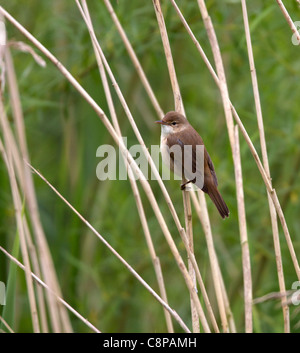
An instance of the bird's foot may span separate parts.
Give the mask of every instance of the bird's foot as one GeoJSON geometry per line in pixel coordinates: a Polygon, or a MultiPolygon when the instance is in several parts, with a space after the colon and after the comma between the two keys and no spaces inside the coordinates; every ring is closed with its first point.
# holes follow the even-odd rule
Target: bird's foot
{"type": "Polygon", "coordinates": [[[190,183],[195,183],[196,179],[196,178],[193,179],[188,181],[182,184],[181,184],[180,188],[182,189],[180,190],[185,190],[186,189],[186,185],[190,183]]]}

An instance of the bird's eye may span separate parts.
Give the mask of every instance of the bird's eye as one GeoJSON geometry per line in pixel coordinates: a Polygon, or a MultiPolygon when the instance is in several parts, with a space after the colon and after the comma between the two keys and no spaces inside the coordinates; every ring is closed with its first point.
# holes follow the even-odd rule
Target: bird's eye
{"type": "Polygon", "coordinates": [[[175,124],[176,126],[176,122],[174,120],[171,124],[174,126],[175,124]]]}

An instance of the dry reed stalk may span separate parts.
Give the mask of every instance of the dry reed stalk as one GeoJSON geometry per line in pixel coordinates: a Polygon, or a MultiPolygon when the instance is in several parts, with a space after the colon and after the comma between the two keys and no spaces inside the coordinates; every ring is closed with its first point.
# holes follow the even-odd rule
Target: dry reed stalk
{"type": "Polygon", "coordinates": [[[205,236],[209,258],[210,264],[213,283],[216,297],[219,309],[220,318],[222,314],[224,315],[222,325],[224,331],[224,320],[227,321],[226,309],[225,304],[223,290],[221,283],[219,267],[217,257],[215,250],[209,217],[204,193],[199,191],[197,193],[199,200],[196,199],[196,194],[192,194],[193,203],[197,214],[202,226],[205,236]]]}
{"type": "Polygon", "coordinates": [[[153,106],[158,116],[161,118],[165,115],[164,114],[160,106],[152,89],[139,61],[131,44],[112,6],[109,0],[104,0],[105,6],[106,6],[111,17],[116,27],[132,61],[140,78],[140,79],[143,84],[153,106]]]}
{"type": "Polygon", "coordinates": [[[299,46],[300,43],[300,36],[299,32],[298,32],[296,27],[290,16],[283,3],[281,0],[276,0],[282,13],[286,20],[288,24],[296,38],[299,46]]]}
{"type": "MultiPolygon", "coordinates": [[[[132,165],[135,172],[138,176],[153,209],[170,248],[181,272],[185,280],[185,282],[196,304],[198,313],[201,319],[205,331],[210,332],[209,327],[191,278],[169,231],[164,218],[159,208],[150,186],[134,160],[130,154],[126,155],[132,165]]],[[[170,199],[164,184],[161,179],[158,171],[146,147],[129,109],[120,89],[109,66],[96,37],[89,27],[88,22],[78,0],[76,0],[80,12],[88,27],[93,40],[98,50],[104,65],[107,71],[127,116],[136,136],[137,137],[142,148],[161,187],[164,192],[164,195],[170,199]]],[[[103,122],[110,133],[121,149],[121,152],[128,153],[128,151],[124,145],[123,141],[117,134],[102,110],[79,84],[79,92],[82,92],[83,97],[89,102],[103,122]]],[[[60,63],[60,71],[63,71],[76,86],[78,85],[77,81],[70,74],[60,63]]],[[[186,238],[183,236],[183,240],[187,250],[190,253],[186,238]]],[[[175,211],[174,218],[180,224],[178,216],[175,211]]],[[[47,51],[51,58],[53,57],[57,63],[57,59],[52,56],[52,54],[47,51]]],[[[179,230],[181,235],[185,234],[180,227],[179,230]]],[[[168,203],[170,209],[173,207],[173,203],[168,203]]],[[[197,266],[196,262],[194,260],[192,265],[197,266]]],[[[40,43],[38,44],[46,50],[40,43]]],[[[195,258],[192,254],[190,258],[195,258]]]]}
{"type": "MultiPolygon", "coordinates": [[[[59,301],[78,317],[86,324],[90,327],[96,332],[101,332],[98,330],[84,318],[79,314],[73,308],[57,295],[55,291],[51,291],[49,286],[41,280],[40,281],[40,277],[35,275],[31,273],[31,277],[32,275],[43,287],[47,289],[47,292],[52,292],[52,293],[56,298],[59,301]]],[[[33,248],[32,248],[27,235],[28,231],[28,227],[25,216],[24,219],[24,227],[26,240],[28,243],[29,251],[32,253],[33,248]]],[[[6,153],[3,145],[1,139],[0,140],[0,151],[7,166],[8,166],[8,161],[6,153]]],[[[18,260],[14,259],[6,250],[1,247],[0,248],[2,252],[3,252],[15,262],[20,266],[18,262],[18,260]]],[[[25,271],[26,269],[24,265],[21,265],[21,268],[25,271]]],[[[31,260],[36,258],[31,256],[31,260]]],[[[41,304],[41,302],[38,303],[41,304]]],[[[40,287],[39,285],[38,288],[40,287]]]]}
{"type": "Polygon", "coordinates": [[[222,293],[224,302],[226,313],[229,323],[230,331],[234,333],[236,331],[234,319],[230,307],[227,292],[225,287],[223,278],[215,251],[210,221],[208,212],[207,208],[206,199],[203,193],[197,192],[198,197],[197,199],[196,193],[191,193],[192,197],[193,204],[195,208],[197,214],[202,226],[204,232],[209,255],[209,259],[211,264],[211,270],[213,274],[212,278],[216,280],[217,283],[215,287],[215,291],[218,290],[220,296],[222,293]]]}
{"type": "MultiPolygon", "coordinates": [[[[219,273],[215,273],[213,277],[214,285],[215,290],[217,295],[218,303],[219,310],[221,314],[221,318],[223,318],[223,331],[225,326],[227,328],[227,323],[226,312],[231,313],[228,302],[227,300],[228,305],[225,309],[225,304],[223,299],[228,295],[226,294],[221,295],[221,287],[221,283],[217,283],[214,281],[219,281],[219,279],[223,280],[220,276],[220,270],[219,273]]],[[[196,45],[198,50],[199,50],[202,57],[206,59],[206,63],[211,66],[207,59],[205,54],[201,47],[190,28],[180,10],[174,0],[171,0],[171,2],[176,11],[179,16],[181,21],[196,45]]],[[[211,233],[207,233],[208,226],[210,230],[210,223],[208,216],[203,223],[204,231],[207,236],[211,233]]],[[[199,195],[202,202],[202,207],[207,214],[207,210],[206,201],[205,203],[200,195],[199,195]]],[[[210,260],[211,264],[216,263],[214,258],[210,260]]],[[[216,267],[212,267],[212,272],[218,268],[216,267]]],[[[232,322],[230,326],[234,328],[235,326],[232,322]]],[[[225,289],[224,282],[222,288],[225,289]]],[[[201,190],[197,193],[201,194],[201,190]]],[[[214,252],[210,252],[211,256],[214,252]]],[[[213,68],[211,67],[212,71],[214,72],[213,68]]],[[[220,86],[219,85],[221,91],[221,84],[220,86]]]]}
{"type": "MultiPolygon", "coordinates": [[[[131,185],[131,186],[136,203],[140,219],[153,265],[157,279],[161,297],[167,303],[168,303],[162,270],[159,258],[157,257],[148,224],[141,198],[133,172],[128,164],[126,156],[123,156],[131,185]]],[[[96,58],[105,94],[113,124],[116,131],[121,138],[122,136],[115,109],[110,90],[105,71],[101,58],[93,41],[92,42],[96,58]]],[[[167,326],[168,332],[173,334],[174,330],[170,313],[164,308],[163,308],[167,326]]],[[[88,8],[85,0],[81,0],[82,7],[87,18],[91,29],[94,32],[92,23],[88,8]]],[[[154,95],[149,84],[148,85],[150,91],[154,97],[154,95]]]]}
{"type": "MultiPolygon", "coordinates": [[[[189,244],[191,253],[194,254],[193,234],[192,219],[192,212],[189,192],[185,191],[183,193],[183,199],[185,218],[185,222],[186,232],[188,239],[189,244]]],[[[199,320],[199,316],[198,315],[191,296],[190,295],[191,307],[191,314],[192,318],[193,332],[196,333],[200,332],[199,320]]],[[[188,256],[188,266],[189,272],[194,284],[196,290],[197,287],[196,276],[196,274],[194,268],[191,261],[188,256]]]]}
{"type": "Polygon", "coordinates": [[[196,278],[199,285],[200,291],[203,297],[203,300],[205,304],[207,311],[215,333],[219,333],[220,332],[217,324],[213,310],[206,290],[202,276],[199,270],[198,266],[195,266],[196,261],[195,257],[193,253],[189,252],[188,254],[188,258],[191,262],[195,271],[196,278]]]}
{"type": "MultiPolygon", "coordinates": [[[[47,309],[45,303],[46,298],[45,297],[43,289],[40,285],[36,287],[37,297],[37,303],[41,326],[41,332],[46,333],[50,332],[49,331],[47,319],[47,309]]],[[[38,277],[41,278],[41,273],[38,261],[38,257],[37,255],[36,248],[32,241],[32,237],[29,228],[28,223],[26,218],[24,218],[24,228],[26,241],[28,245],[29,255],[30,253],[30,259],[32,263],[33,271],[36,272],[38,277]]]]}
{"type": "Polygon", "coordinates": [[[230,103],[228,90],[223,62],[219,45],[212,21],[208,13],[204,0],[197,0],[204,24],[208,37],[211,47],[213,55],[217,73],[219,80],[220,84],[219,86],[224,108],[225,115],[228,131],[229,138],[232,150],[234,149],[235,140],[234,139],[234,127],[230,103]]]}
{"type": "MultiPolygon", "coordinates": [[[[80,314],[71,306],[63,299],[53,290],[35,274],[32,271],[30,274],[32,278],[48,292],[50,293],[50,295],[54,296],[56,301],[58,301],[71,312],[76,316],[85,324],[92,330],[97,333],[102,333],[85,318],[80,314]]],[[[0,245],[0,250],[12,261],[19,267],[25,271],[27,271],[26,270],[25,266],[14,257],[1,246],[0,245]]]]}
{"type": "MultiPolygon", "coordinates": [[[[163,14],[161,9],[160,0],[153,0],[153,3],[156,15],[162,41],[170,79],[173,93],[175,106],[175,110],[185,116],[184,107],[178,82],[171,49],[169,41],[166,27],[163,14]]],[[[183,197],[183,201],[185,221],[186,233],[189,249],[192,254],[194,254],[193,236],[192,215],[190,196],[189,192],[187,190],[183,190],[182,193],[183,197]]],[[[192,296],[190,294],[191,306],[191,311],[193,328],[193,332],[200,332],[199,319],[192,296]]],[[[196,291],[196,285],[197,287],[195,272],[191,261],[188,257],[188,262],[189,272],[194,284],[196,291]]],[[[183,184],[187,181],[183,178],[183,184]]]]}
{"type": "Polygon", "coordinates": [[[186,332],[191,332],[180,317],[175,310],[174,310],[165,302],[162,299],[143,279],[126,261],[105,239],[77,210],[67,201],[49,181],[38,171],[32,166],[28,163],[28,167],[40,177],[55,193],[79,218],[97,237],[110,251],[111,253],[121,261],[130,272],[153,296],[158,302],[166,308],[183,329],[186,332]]]}
{"type": "Polygon", "coordinates": [[[174,99],[175,111],[179,112],[185,116],[185,112],[183,103],[178,82],[176,73],[173,59],[169,41],[168,37],[165,23],[163,15],[160,4],[160,0],[152,0],[154,7],[157,19],[158,24],[163,45],[166,59],[169,72],[169,76],[171,81],[171,85],[173,90],[174,99]]]}
{"type": "MultiPolygon", "coordinates": [[[[4,160],[7,168],[15,210],[15,214],[17,226],[17,231],[19,236],[22,255],[25,265],[25,276],[26,282],[29,301],[31,318],[32,320],[33,330],[36,334],[40,332],[40,326],[35,296],[34,288],[32,279],[30,275],[31,269],[30,261],[25,236],[24,224],[23,217],[23,208],[18,188],[15,172],[13,168],[12,156],[9,156],[10,153],[9,148],[9,141],[5,141],[7,138],[5,128],[2,123],[2,118],[1,123],[4,134],[4,144],[2,152],[4,152],[4,160]]],[[[2,97],[0,100],[0,115],[4,116],[3,104],[2,103],[2,97]]]]}
{"type": "MultiPolygon", "coordinates": [[[[247,239],[247,233],[245,211],[245,206],[243,194],[242,172],[241,161],[235,151],[239,151],[239,146],[235,146],[240,142],[235,140],[234,125],[226,78],[223,62],[219,45],[212,21],[208,13],[205,2],[204,0],[198,0],[198,4],[205,26],[212,50],[220,85],[219,86],[223,104],[229,137],[233,158],[235,174],[235,179],[238,198],[237,199],[240,233],[241,239],[247,239]]],[[[248,247],[248,243],[244,241],[243,242],[244,251],[242,248],[243,265],[247,265],[243,270],[244,277],[245,309],[246,332],[252,332],[252,305],[251,301],[252,295],[252,286],[249,247],[247,252],[244,247],[248,247]]]]}
{"type": "Polygon", "coordinates": [[[8,330],[10,333],[14,333],[14,332],[10,326],[8,324],[3,318],[4,317],[0,316],[0,320],[8,330]]]}
{"type": "Polygon", "coordinates": [[[245,328],[245,333],[253,333],[253,327],[252,300],[253,296],[252,291],[252,286],[251,267],[249,245],[248,241],[246,219],[245,208],[240,206],[244,204],[243,180],[242,178],[241,163],[240,150],[238,128],[236,124],[235,129],[235,139],[236,143],[234,152],[236,161],[239,161],[235,169],[236,188],[237,198],[242,200],[238,204],[238,213],[239,221],[240,237],[242,253],[242,262],[244,285],[245,328]]]}
{"type": "MultiPolygon", "coordinates": [[[[253,301],[253,305],[259,304],[270,300],[277,300],[282,298],[282,296],[285,296],[286,298],[291,295],[295,293],[295,290],[291,289],[293,290],[289,290],[284,293],[278,292],[272,292],[257,298],[254,298],[253,301]]],[[[292,304],[287,301],[287,305],[292,304]]]]}
{"type": "MultiPolygon", "coordinates": [[[[265,170],[271,184],[270,171],[265,136],[264,131],[264,127],[260,97],[253,53],[252,47],[250,30],[248,18],[246,2],[245,0],[241,0],[244,24],[249,61],[253,90],[259,132],[263,163],[265,170]]],[[[269,194],[268,195],[268,201],[269,205],[272,228],[274,247],[280,292],[280,293],[284,294],[286,290],[283,269],[278,228],[276,210],[269,194]]],[[[289,308],[286,304],[287,298],[282,294],[281,300],[284,322],[284,330],[286,333],[290,331],[289,316],[289,308]]]]}
{"type": "MultiPolygon", "coordinates": [[[[25,276],[32,322],[34,333],[40,333],[40,325],[38,315],[34,288],[32,279],[30,275],[31,267],[25,236],[23,207],[16,178],[15,167],[13,161],[13,156],[12,145],[14,146],[8,120],[5,111],[2,90],[4,87],[4,75],[2,75],[0,84],[1,88],[0,93],[0,123],[4,139],[4,143],[1,142],[1,151],[3,155],[3,158],[7,168],[11,190],[13,202],[15,209],[15,215],[17,226],[17,231],[19,236],[22,255],[25,265],[25,276]]],[[[5,56],[5,46],[3,46],[0,55],[1,56],[0,61],[1,66],[0,69],[3,74],[6,71],[5,62],[2,57],[5,56]]],[[[5,31],[5,26],[1,28],[5,31]]]]}
{"type": "MultiPolygon", "coordinates": [[[[11,130],[7,124],[8,129],[7,130],[9,137],[13,159],[14,164],[16,169],[16,174],[18,178],[20,184],[23,190],[24,177],[23,179],[23,170],[21,170],[21,166],[20,157],[18,154],[18,150],[11,130]]],[[[30,254],[30,258],[33,264],[33,267],[39,272],[39,268],[37,262],[37,257],[35,251],[34,245],[32,244],[31,237],[26,217],[23,217],[24,227],[24,231],[26,242],[28,245],[28,250],[30,254]]],[[[37,293],[39,312],[40,317],[41,321],[42,332],[46,332],[48,331],[46,318],[46,314],[44,306],[44,297],[42,292],[41,287],[37,286],[37,293]]],[[[8,168],[8,162],[6,153],[3,145],[0,138],[0,151],[3,156],[6,165],[8,168]]]]}
{"type": "Polygon", "coordinates": [[[225,286],[225,285],[222,274],[219,264],[218,265],[218,269],[221,287],[226,311],[227,318],[229,323],[229,328],[231,333],[236,333],[236,327],[232,311],[231,310],[229,300],[225,286]]]}
{"type": "MultiPolygon", "coordinates": [[[[298,261],[296,256],[291,238],[289,232],[282,209],[275,190],[270,183],[256,150],[241,120],[232,103],[230,102],[232,112],[235,120],[241,131],[244,138],[255,161],[257,165],[259,171],[274,205],[278,216],[280,220],[287,244],[294,267],[296,273],[299,280],[300,280],[300,269],[298,261]]],[[[213,78],[218,87],[220,87],[220,81],[218,77],[206,55],[197,39],[186,22],[183,16],[180,16],[179,12],[177,11],[182,22],[187,31],[200,54],[207,67],[213,78]]],[[[174,0],[169,0],[172,2],[174,0]]]]}
{"type": "MultiPolygon", "coordinates": [[[[29,210],[29,214],[33,227],[37,246],[37,250],[32,251],[34,268],[35,272],[40,276],[40,265],[44,277],[47,284],[53,288],[61,295],[61,293],[53,264],[51,258],[43,228],[40,221],[34,185],[31,174],[24,164],[23,159],[29,160],[24,121],[20,99],[19,91],[13,63],[10,52],[7,48],[5,59],[7,70],[7,79],[11,102],[12,111],[16,127],[19,149],[14,147],[14,159],[17,167],[17,174],[20,182],[25,193],[25,199],[29,210]]],[[[52,326],[55,332],[72,332],[72,328],[68,317],[63,306],[56,302],[55,299],[46,292],[47,296],[46,295],[52,326]]],[[[39,287],[39,292],[41,315],[43,331],[48,331],[45,319],[46,315],[43,309],[44,308],[41,288],[39,287]]],[[[27,238],[30,242],[31,237],[27,238]]],[[[34,246],[32,242],[30,246],[34,246]]],[[[18,144],[14,143],[15,147],[18,144]]]]}
{"type": "Polygon", "coordinates": [[[256,163],[260,173],[264,182],[269,195],[272,200],[278,216],[280,220],[285,237],[286,241],[290,254],[298,280],[300,281],[300,268],[291,238],[287,225],[280,203],[277,196],[276,190],[272,186],[258,155],[256,150],[248,134],[233,105],[231,105],[234,117],[248,145],[252,155],[256,163]]]}

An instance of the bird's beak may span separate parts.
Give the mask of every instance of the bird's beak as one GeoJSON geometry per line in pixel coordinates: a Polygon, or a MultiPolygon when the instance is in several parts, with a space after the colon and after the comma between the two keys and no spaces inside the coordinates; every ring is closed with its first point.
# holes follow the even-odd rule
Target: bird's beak
{"type": "Polygon", "coordinates": [[[163,125],[167,124],[162,120],[158,120],[160,121],[155,121],[155,123],[163,125]]]}

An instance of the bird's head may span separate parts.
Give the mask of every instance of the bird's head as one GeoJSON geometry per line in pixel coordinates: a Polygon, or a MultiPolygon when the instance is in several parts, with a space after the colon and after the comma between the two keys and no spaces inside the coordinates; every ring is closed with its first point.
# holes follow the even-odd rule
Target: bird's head
{"type": "Polygon", "coordinates": [[[187,120],[183,115],[179,113],[174,111],[170,111],[165,115],[163,119],[155,122],[156,123],[161,124],[162,128],[163,133],[174,133],[179,132],[185,129],[189,124],[187,120]]]}

